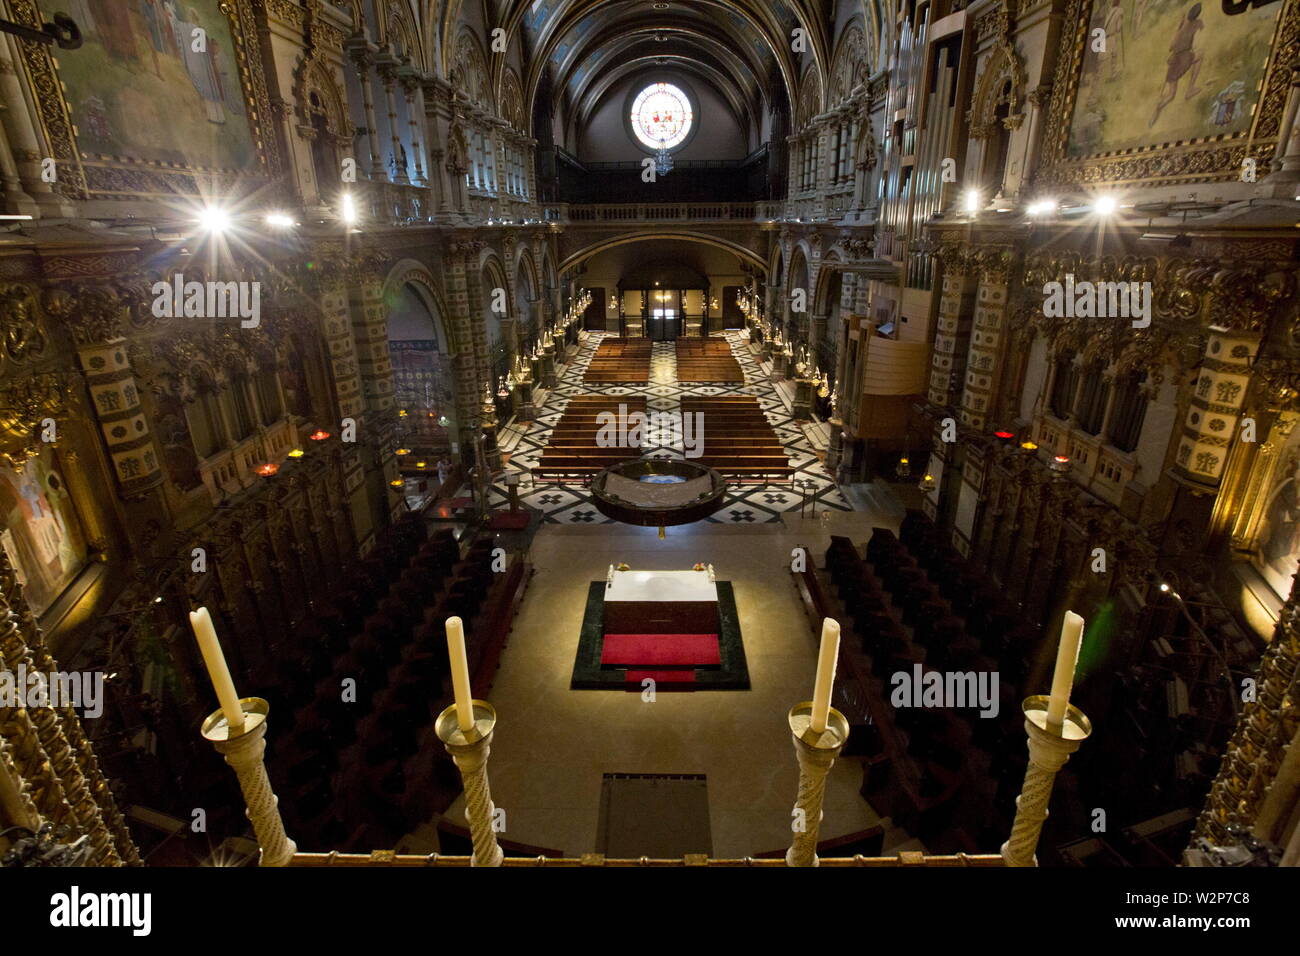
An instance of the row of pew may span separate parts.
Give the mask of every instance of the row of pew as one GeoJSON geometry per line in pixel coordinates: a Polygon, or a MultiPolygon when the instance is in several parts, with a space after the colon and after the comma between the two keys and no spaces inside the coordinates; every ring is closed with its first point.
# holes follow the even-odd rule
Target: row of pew
{"type": "Polygon", "coordinates": [[[757,400],[751,396],[684,396],[681,401],[682,416],[700,415],[702,430],[696,433],[702,438],[703,454],[695,460],[733,478],[747,482],[790,481],[793,473],[785,448],[773,430],[757,400]]]}
{"type": "Polygon", "coordinates": [[[649,383],[653,343],[648,338],[605,338],[600,343],[584,375],[584,382],[592,384],[633,383],[642,384],[649,383]]]}
{"type": "Polygon", "coordinates": [[[678,382],[715,382],[744,384],[745,379],[742,369],[734,357],[729,342],[724,339],[696,338],[678,338],[676,342],[676,377],[678,382]]]}
{"type": "Polygon", "coordinates": [[[888,529],[874,528],[864,557],[848,538],[834,537],[826,556],[826,571],[840,602],[843,623],[853,636],[841,653],[862,658],[841,673],[870,675],[847,696],[865,698],[870,715],[872,745],[878,752],[867,755],[863,794],[880,811],[922,840],[932,852],[969,851],[1005,840],[1025,768],[1025,747],[1020,708],[1027,661],[1032,658],[1040,636],[1037,628],[1023,622],[938,534],[920,512],[909,512],[898,538],[888,529]],[[982,717],[978,707],[894,707],[891,700],[894,674],[915,674],[919,665],[921,672],[998,674],[997,717],[982,717]]]}
{"type": "Polygon", "coordinates": [[[620,441],[611,442],[601,439],[601,426],[610,420],[605,415],[614,415],[616,423],[628,421],[623,416],[638,412],[644,415],[647,411],[646,396],[611,396],[589,395],[570,398],[560,419],[552,429],[547,445],[532,471],[536,479],[576,478],[588,481],[605,468],[618,462],[640,457],[641,449],[620,441]]]}
{"type": "Polygon", "coordinates": [[[454,614],[465,620],[470,672],[481,686],[487,661],[494,668],[500,631],[498,606],[515,607],[508,590],[518,585],[519,574],[496,574],[492,567],[493,538],[478,539],[462,557],[460,546],[447,530],[420,544],[404,563],[399,549],[396,562],[384,556],[388,584],[362,573],[355,590],[335,601],[339,614],[323,613],[302,628],[300,653],[286,655],[278,695],[299,703],[290,729],[268,756],[288,827],[302,845],[362,849],[388,848],[451,801],[460,788],[459,776],[434,732],[433,719],[450,701],[450,667],[445,638],[445,620],[454,614]]]}

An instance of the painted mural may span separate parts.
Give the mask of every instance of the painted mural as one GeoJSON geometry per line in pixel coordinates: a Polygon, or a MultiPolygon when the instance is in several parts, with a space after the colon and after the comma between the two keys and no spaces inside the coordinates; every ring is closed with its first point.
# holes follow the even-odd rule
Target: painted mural
{"type": "Polygon", "coordinates": [[[86,546],[75,506],[56,466],[54,453],[47,447],[19,468],[0,467],[0,545],[7,554],[25,590],[27,601],[38,615],[46,610],[85,565],[86,546]]]}
{"type": "Polygon", "coordinates": [[[1278,0],[1260,6],[1228,0],[1094,0],[1067,153],[1077,157],[1243,133],[1250,128],[1277,18],[1284,4],[1278,0]]]}
{"type": "Polygon", "coordinates": [[[59,71],[82,153],[207,169],[241,169],[255,161],[256,154],[236,62],[230,25],[216,0],[38,0],[47,19],[55,10],[65,12],[78,23],[85,41],[81,49],[57,53],[59,71]]]}

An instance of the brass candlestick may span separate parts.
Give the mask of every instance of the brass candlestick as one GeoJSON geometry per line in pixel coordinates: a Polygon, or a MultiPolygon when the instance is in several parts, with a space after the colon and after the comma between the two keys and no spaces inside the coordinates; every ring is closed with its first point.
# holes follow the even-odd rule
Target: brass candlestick
{"type": "Polygon", "coordinates": [[[795,809],[802,811],[803,831],[795,829],[791,845],[786,855],[787,865],[793,867],[815,867],[820,864],[816,853],[826,781],[830,770],[848,738],[849,726],[847,719],[833,707],[829,709],[826,731],[818,733],[811,729],[812,701],[806,701],[794,706],[790,711],[788,717],[800,770],[798,793],[795,809]]]}
{"type": "Polygon", "coordinates": [[[260,849],[259,865],[273,867],[287,866],[297,849],[296,844],[287,837],[278,808],[278,799],[272,790],[264,763],[265,743],[269,706],[267,700],[252,697],[241,699],[240,704],[244,714],[243,730],[233,736],[223,710],[218,709],[203,722],[201,732],[234,769],[246,804],[246,814],[252,823],[260,849]]]}
{"type": "Polygon", "coordinates": [[[1049,698],[1046,694],[1027,697],[1022,705],[1028,737],[1029,761],[1021,793],[1016,802],[1016,813],[1009,839],[1001,848],[1001,854],[1007,866],[1032,867],[1037,865],[1035,853],[1043,824],[1048,814],[1048,806],[1056,774],[1091,733],[1091,722],[1078,707],[1068,704],[1063,726],[1059,729],[1049,729],[1046,718],[1049,698]]]}
{"type": "Polygon", "coordinates": [[[471,866],[499,867],[505,855],[497,842],[493,826],[494,805],[491,800],[487,771],[487,761],[496,720],[496,711],[485,701],[473,700],[474,726],[468,731],[460,731],[454,702],[440,713],[435,726],[439,738],[453,758],[462,776],[466,801],[466,818],[470,828],[473,847],[471,866]]]}

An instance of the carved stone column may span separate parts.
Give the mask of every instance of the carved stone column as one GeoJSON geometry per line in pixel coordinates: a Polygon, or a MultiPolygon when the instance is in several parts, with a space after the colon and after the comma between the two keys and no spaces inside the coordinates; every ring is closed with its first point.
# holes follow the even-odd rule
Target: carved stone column
{"type": "Polygon", "coordinates": [[[981,256],[979,285],[966,367],[966,373],[960,413],[962,423],[974,429],[985,430],[994,414],[1006,350],[1006,331],[1009,302],[1008,288],[1010,279],[1011,252],[993,250],[981,256]]]}
{"type": "Polygon", "coordinates": [[[351,321],[357,359],[358,371],[363,387],[364,402],[369,411],[386,412],[394,407],[394,385],[387,326],[387,308],[383,300],[383,279],[377,275],[362,275],[354,282],[350,291],[351,321]]]}
{"type": "Polygon", "coordinates": [[[67,324],[77,347],[79,360],[88,385],[96,420],[123,497],[129,499],[138,498],[162,484],[163,474],[130,360],[122,324],[130,303],[122,290],[103,284],[86,283],[70,288],[66,286],[52,287],[45,295],[45,310],[67,324]]]}
{"type": "MultiPolygon", "coordinates": [[[[71,217],[74,211],[73,205],[42,179],[42,162],[47,152],[38,133],[35,120],[26,107],[27,98],[18,72],[24,50],[17,37],[5,33],[0,38],[0,99],[6,106],[0,113],[6,139],[15,163],[14,172],[21,183],[21,190],[9,200],[17,207],[11,211],[20,214],[33,214],[23,197],[46,210],[50,217],[71,217]]],[[[42,50],[39,54],[38,67],[30,71],[36,95],[48,97],[57,102],[61,94],[58,80],[42,50]]],[[[81,175],[72,165],[58,166],[58,174],[63,181],[81,175]]]]}
{"type": "Polygon", "coordinates": [[[378,134],[371,79],[372,47],[363,37],[353,37],[345,44],[355,69],[362,96],[364,113],[366,119],[369,160],[368,176],[371,180],[386,183],[388,179],[378,143],[378,134]]]}
{"type": "Polygon", "coordinates": [[[393,182],[406,185],[410,182],[405,163],[402,162],[402,148],[399,129],[396,94],[397,73],[400,63],[391,53],[384,53],[376,57],[376,66],[384,88],[392,149],[391,154],[394,171],[393,182]]]}
{"type": "Polygon", "coordinates": [[[1177,472],[1201,485],[1217,486],[1222,477],[1229,445],[1237,429],[1251,376],[1251,367],[1260,342],[1259,333],[1213,326],[1211,330],[1201,368],[1185,418],[1174,466],[1177,472]]]}
{"type": "Polygon", "coordinates": [[[417,71],[407,65],[398,70],[398,79],[402,86],[407,109],[411,140],[411,150],[415,173],[415,185],[426,185],[427,181],[421,159],[421,138],[419,118],[423,116],[423,110],[421,102],[420,76],[417,71]]]}
{"type": "MultiPolygon", "coordinates": [[[[16,708],[0,707],[0,773],[13,783],[7,803],[16,804],[23,819],[69,825],[77,836],[89,836],[94,866],[139,865],[141,860],[76,713],[69,706],[16,708]]],[[[25,666],[28,673],[52,674],[60,669],[48,652],[43,635],[23,597],[17,575],[5,552],[0,548],[0,665],[12,673],[25,666]]]]}

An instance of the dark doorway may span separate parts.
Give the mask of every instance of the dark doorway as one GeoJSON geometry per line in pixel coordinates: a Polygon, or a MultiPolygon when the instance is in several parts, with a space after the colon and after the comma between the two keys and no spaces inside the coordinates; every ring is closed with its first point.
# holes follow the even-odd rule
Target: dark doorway
{"type": "Polygon", "coordinates": [[[584,330],[606,331],[606,291],[602,286],[588,289],[591,295],[591,303],[584,312],[584,330]]]}
{"type": "Polygon", "coordinates": [[[724,329],[740,329],[744,327],[745,321],[744,315],[737,302],[742,286],[724,286],[722,301],[722,317],[724,329]]]}

